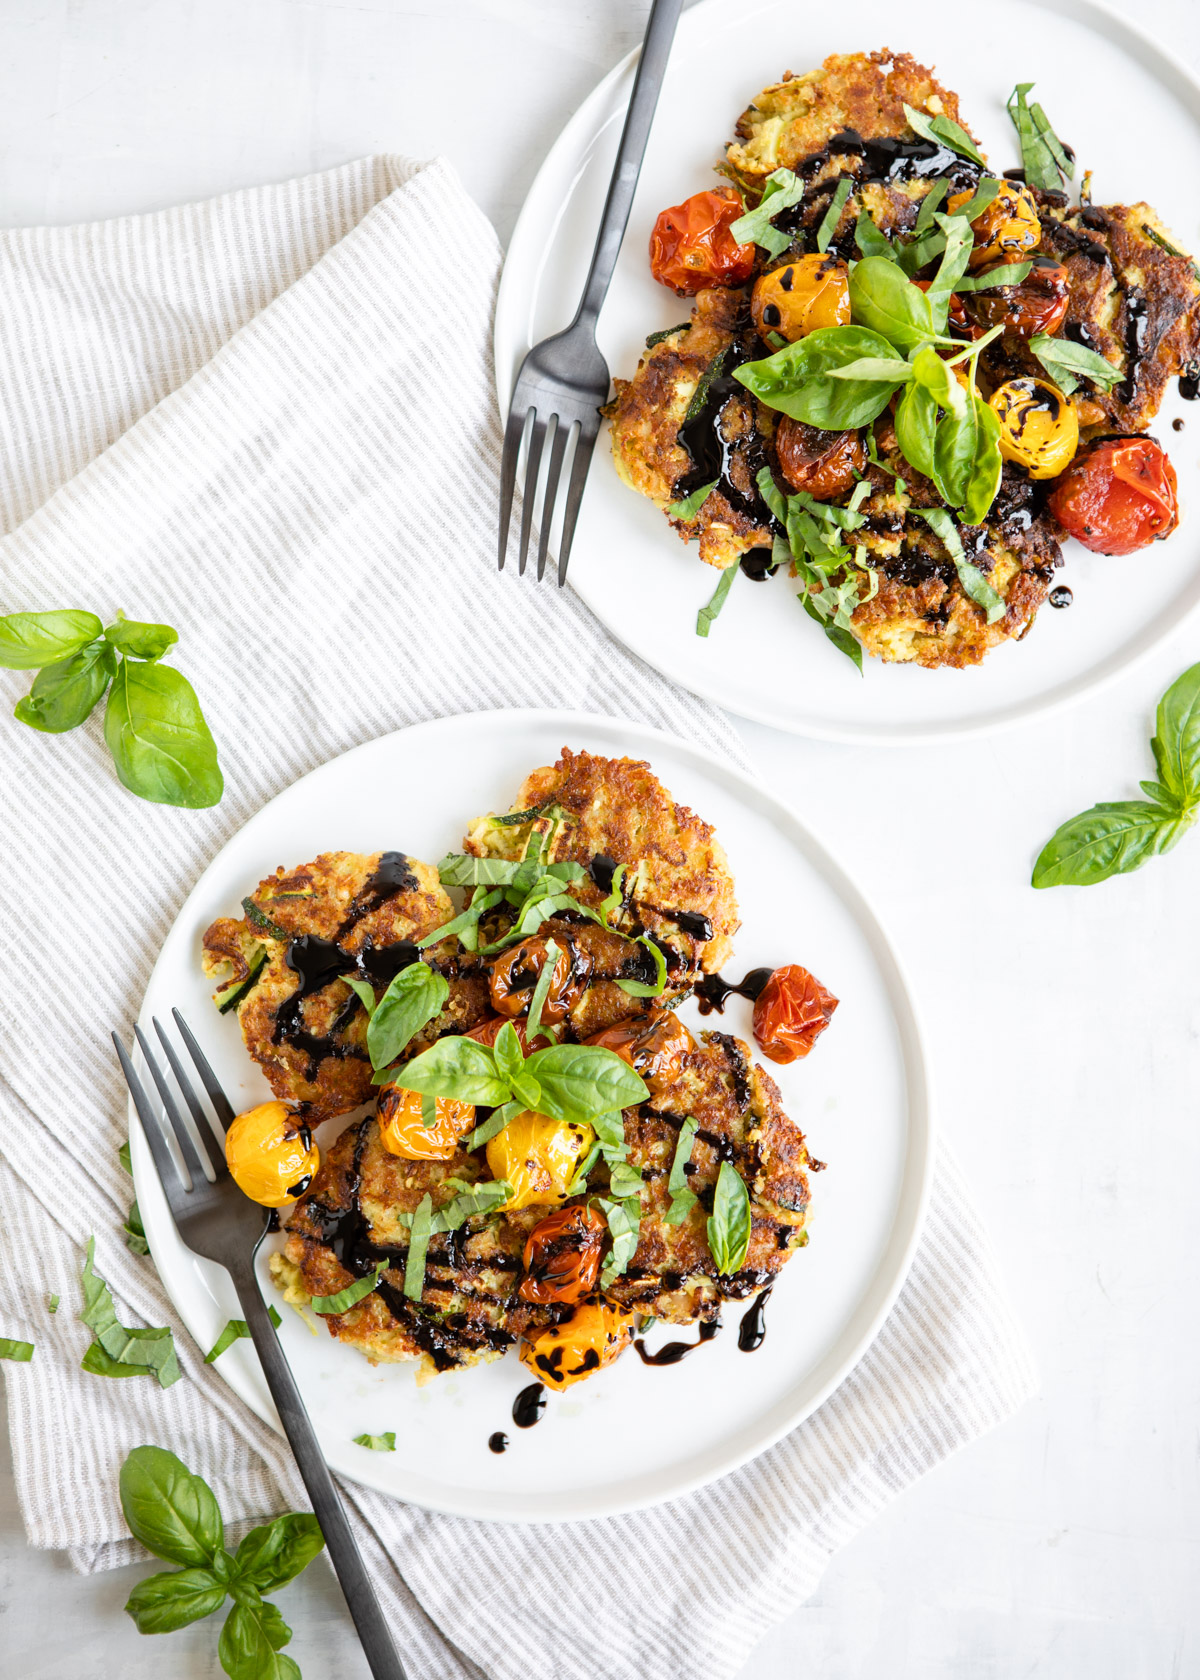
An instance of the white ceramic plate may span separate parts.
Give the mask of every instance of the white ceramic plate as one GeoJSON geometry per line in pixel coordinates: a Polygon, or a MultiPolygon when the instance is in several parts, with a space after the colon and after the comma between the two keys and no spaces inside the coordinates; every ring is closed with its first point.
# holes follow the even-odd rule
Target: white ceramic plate
{"type": "MultiPolygon", "coordinates": [[[[930,1104],[920,1036],[903,978],[885,936],[854,885],[792,814],[735,769],[669,736],[613,720],[568,713],[529,711],[468,715],[413,727],[360,747],[303,778],[264,808],[226,845],[195,885],[165,943],[143,1002],[142,1028],[178,1005],[197,1032],[235,1106],[243,1108],[270,1095],[233,1022],[217,1016],[199,969],[202,932],[276,866],[297,864],[327,849],[402,849],[432,861],[460,845],[467,819],[491,809],[507,809],[528,770],[555,761],[563,745],[647,759],[674,795],[716,824],[735,871],[743,923],[731,972],[795,960],[810,966],[842,1001],[833,1023],[810,1058],[776,1072],[786,1104],[829,1169],[815,1180],[810,1244],[786,1266],[769,1305],[767,1342],[751,1357],[737,1351],[738,1305],[727,1310],[725,1333],[691,1359],[671,1368],[645,1368],[632,1352],[610,1370],[552,1400],[538,1428],[520,1432],[509,1421],[513,1399],[531,1379],[515,1357],[416,1387],[412,1365],[371,1368],[362,1357],[285,1311],[281,1333],[330,1464],[353,1479],[424,1506],[482,1518],[559,1521],[621,1511],[676,1496],[738,1466],[798,1423],[847,1375],[877,1332],[906,1274],[921,1224],[931,1165],[930,1104]],[[354,1435],[396,1431],[396,1452],[375,1453],[352,1444],[354,1435]],[[510,1450],[497,1457],[486,1444],[496,1429],[510,1433],[510,1450]]],[[[192,1255],[179,1241],[139,1127],[131,1112],[134,1182],[154,1259],[183,1322],[206,1352],[238,1305],[225,1271],[192,1255]]],[[[243,1340],[222,1355],[216,1368],[259,1416],[276,1421],[253,1349],[243,1340]]],[[[750,1038],[749,1004],[734,998],[726,1009],[726,1029],[750,1038]]],[[[325,1146],[344,1122],[334,1121],[318,1134],[325,1146]]],[[[683,1016],[696,1031],[702,1020],[691,1003],[683,1016]]],[[[268,1300],[274,1297],[263,1254],[260,1270],[268,1300]]]]}
{"type": "MultiPolygon", "coordinates": [[[[1200,589],[1200,408],[1177,397],[1173,387],[1155,425],[1178,471],[1184,523],[1177,535],[1126,562],[1093,555],[1071,542],[1060,578],[1071,586],[1075,604],[1065,612],[1045,608],[1025,642],[999,648],[976,670],[931,672],[867,661],[864,679],[804,615],[783,578],[757,584],[740,577],[707,641],[694,635],[695,615],[718,576],[678,540],[657,508],[619,483],[604,432],[597,443],[571,560],[570,582],[616,636],[664,674],[738,714],[802,734],[855,743],[911,743],[996,728],[1082,697],[1128,668],[1197,607],[1200,589]],[[1170,430],[1177,415],[1189,423],[1181,437],[1170,430]]],[[[646,251],[657,211],[717,181],[711,170],[740,113],[786,66],[802,73],[831,53],[891,47],[935,66],[942,81],[959,93],[967,117],[997,169],[1020,161],[1004,103],[1016,81],[1036,79],[1036,97],[1093,175],[1096,202],[1151,201],[1187,248],[1200,249],[1195,181],[1200,177],[1200,85],[1149,41],[1089,0],[912,1],[899,12],[891,0],[859,0],[851,11],[778,0],[705,0],[682,18],[623,248],[597,336],[614,375],[631,375],[648,333],[686,319],[691,305],[652,280],[646,251]]],[[[557,141],[532,187],[511,242],[496,313],[496,361],[502,411],[506,413],[516,369],[529,346],[566,325],[579,301],[632,80],[628,58],[585,101],[557,141]]]]}

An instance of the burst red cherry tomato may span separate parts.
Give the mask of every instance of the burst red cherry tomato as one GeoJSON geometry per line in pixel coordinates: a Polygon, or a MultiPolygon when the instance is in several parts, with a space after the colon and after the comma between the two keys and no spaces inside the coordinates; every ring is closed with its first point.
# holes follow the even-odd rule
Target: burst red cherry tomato
{"type": "Polygon", "coordinates": [[[756,246],[739,244],[729,228],[744,213],[740,197],[732,188],[699,192],[679,205],[667,208],[658,215],[650,240],[650,260],[653,277],[680,295],[692,295],[708,287],[741,285],[750,277],[756,260],[756,246]]]}
{"type": "Polygon", "coordinates": [[[788,1063],[808,1054],[817,1038],[827,1027],[839,1001],[806,969],[797,964],[775,969],[755,1003],[753,1015],[754,1036],[764,1055],[778,1063],[788,1063]]]}
{"type": "Polygon", "coordinates": [[[586,1204],[574,1204],[556,1210],[538,1223],[528,1237],[524,1249],[525,1275],[517,1291],[521,1298],[529,1302],[578,1304],[595,1289],[599,1274],[606,1223],[594,1209],[586,1204]]]}
{"type": "Polygon", "coordinates": [[[832,432],[783,416],[775,433],[775,444],[781,470],[793,489],[807,492],[820,501],[829,501],[850,490],[867,465],[867,455],[858,431],[832,432]]]}
{"type": "MultiPolygon", "coordinates": [[[[1068,274],[1065,266],[1045,256],[1037,255],[1032,260],[1034,265],[1024,280],[1009,286],[1002,286],[972,294],[970,306],[975,318],[986,327],[1000,325],[1005,332],[1027,339],[1039,334],[1052,335],[1058,332],[1067,315],[1070,299],[1068,274]]],[[[983,269],[981,277],[985,278],[991,269],[983,269]]],[[[996,263],[993,268],[1008,266],[996,263]]]]}
{"type": "Polygon", "coordinates": [[[1048,501],[1058,525],[1087,548],[1107,555],[1127,555],[1172,532],[1178,523],[1177,480],[1168,456],[1152,438],[1140,437],[1099,442],[1077,456],[1059,480],[1048,501]]]}

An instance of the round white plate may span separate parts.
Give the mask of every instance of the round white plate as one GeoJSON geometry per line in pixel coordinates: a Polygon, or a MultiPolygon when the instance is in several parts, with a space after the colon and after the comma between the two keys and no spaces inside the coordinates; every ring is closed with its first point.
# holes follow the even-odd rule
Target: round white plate
{"type": "MultiPolygon", "coordinates": [[[[665,675],[741,715],[802,734],[854,743],[917,742],[997,728],[1080,698],[1128,668],[1197,607],[1200,589],[1200,406],[1180,400],[1173,386],[1155,426],[1178,471],[1184,524],[1173,537],[1126,561],[1092,555],[1070,542],[1060,577],[1075,593],[1069,610],[1044,609],[1026,641],[997,648],[978,669],[934,672],[866,660],[863,679],[803,613],[786,581],[738,579],[707,641],[694,635],[695,616],[718,578],[673,532],[658,509],[617,480],[604,431],[597,443],[570,563],[570,583],[616,636],[665,675]],[[1170,430],[1175,416],[1188,421],[1182,436],[1170,430]]],[[[740,113],[784,68],[815,69],[829,53],[890,47],[934,66],[942,82],[959,93],[967,119],[997,169],[1020,161],[1004,102],[1016,82],[1031,79],[1051,121],[1093,172],[1096,202],[1152,202],[1186,248],[1200,250],[1195,182],[1200,176],[1200,84],[1127,24],[1086,0],[914,1],[899,12],[891,0],[860,0],[850,12],[786,0],[705,0],[683,16],[615,277],[600,322],[598,340],[615,376],[631,376],[648,333],[687,319],[691,305],[655,282],[648,271],[647,241],[658,210],[718,181],[712,171],[740,113]]],[[[517,367],[529,346],[569,323],[580,297],[632,81],[632,56],[603,80],[565,128],[534,182],[511,241],[496,316],[496,365],[502,411],[506,412],[517,367]]]]}
{"type": "MultiPolygon", "coordinates": [[[[237,913],[242,896],[278,865],[293,865],[328,849],[399,849],[433,861],[459,846],[468,818],[508,807],[528,770],[555,761],[563,745],[647,759],[673,795],[714,823],[732,861],[743,920],[731,976],[762,964],[802,961],[842,1000],[831,1026],[808,1059],[772,1072],[827,1171],[814,1178],[810,1243],[784,1269],[768,1307],[766,1344],[751,1357],[737,1351],[738,1304],[727,1309],[724,1335],[675,1368],[645,1368],[632,1351],[610,1370],[551,1399],[540,1426],[524,1432],[511,1424],[512,1400],[531,1378],[515,1356],[417,1387],[412,1365],[372,1367],[285,1308],[281,1334],[330,1465],[341,1474],[423,1506],[483,1518],[562,1521],[616,1512],[674,1497],[734,1468],[796,1426],[843,1379],[873,1339],[904,1279],[919,1231],[931,1168],[929,1097],[920,1036],[904,980],[884,935],[854,884],[790,812],[738,770],[670,736],[622,722],[572,713],[517,711],[460,716],[410,728],[357,748],[301,779],[258,813],[213,860],[186,901],[155,965],[142,1010],[143,1029],[178,1005],[196,1031],[236,1108],[270,1095],[233,1022],[217,1016],[199,969],[202,933],[214,917],[237,913]],[[396,1452],[379,1454],[352,1444],[354,1435],[396,1431],[396,1452]],[[487,1438],[499,1429],[511,1436],[507,1454],[490,1453],[487,1438]]],[[[226,1273],[187,1251],[178,1238],[139,1127],[131,1114],[134,1182],[154,1259],[179,1315],[206,1352],[230,1317],[242,1316],[226,1273]]],[[[242,1340],[215,1367],[260,1417],[276,1421],[252,1346],[242,1340]]],[[[750,1006],[733,998],[722,1022],[688,1005],[683,1018],[750,1036],[750,1006]]],[[[318,1134],[325,1146],[345,1121],[333,1121],[318,1134]]],[[[263,1251],[260,1270],[267,1299],[274,1299],[263,1251]]],[[[657,1328],[652,1344],[680,1335],[657,1328]]]]}

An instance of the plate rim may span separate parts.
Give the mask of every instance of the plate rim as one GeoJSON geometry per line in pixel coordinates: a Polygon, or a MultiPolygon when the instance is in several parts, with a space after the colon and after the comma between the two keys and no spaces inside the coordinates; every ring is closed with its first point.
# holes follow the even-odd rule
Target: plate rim
{"type": "MultiPolygon", "coordinates": [[[[885,1266],[892,1271],[861,1334],[820,1387],[776,1425],[766,1425],[750,1445],[725,1452],[718,1463],[645,1495],[611,1495],[602,1487],[575,1496],[579,1509],[569,1515],[524,1512],[516,1504],[482,1512],[467,1498],[432,1499],[398,1491],[391,1485],[373,1478],[370,1454],[360,1470],[337,1465],[336,1475],[418,1507],[485,1522],[554,1523],[591,1520],[644,1509],[690,1494],[749,1464],[810,1417],[856,1369],[882,1330],[907,1280],[926,1225],[936,1164],[938,1132],[934,1083],[922,1017],[908,971],[870,898],[829,847],[792,806],[752,773],[717,751],[641,722],[611,714],[555,708],[506,708],[452,714],[411,724],[352,746],[317,765],[274,795],[233,832],[207,862],[173,916],[148,979],[136,1019],[144,1032],[152,1031],[148,1002],[166,947],[228,849],[298,787],[352,756],[417,733],[450,735],[485,724],[501,728],[526,723],[570,731],[614,727],[653,747],[659,742],[772,807],[771,817],[806,850],[865,938],[880,974],[897,1033],[908,1131],[901,1188],[882,1258],[863,1296],[869,1299],[885,1266]],[[888,1253],[903,1222],[909,1228],[893,1260],[888,1253]]],[[[176,1231],[131,1097],[127,1104],[134,1188],[155,1268],[173,1306],[197,1348],[204,1352],[195,1315],[180,1302],[182,1273],[159,1265],[165,1235],[190,1255],[176,1231]]],[[[281,1437],[283,1433],[257,1367],[225,1362],[218,1374],[263,1423],[281,1437]]]]}
{"type": "MultiPolygon", "coordinates": [[[[738,716],[804,738],[860,747],[922,747],[996,735],[1062,712],[1102,694],[1143,665],[1163,645],[1200,616],[1200,584],[1190,604],[1168,623],[1161,612],[1120,654],[1102,657],[1087,674],[1070,679],[1047,692],[977,717],[891,729],[881,722],[852,727],[780,714],[767,703],[759,707],[723,697],[716,701],[738,716]]],[[[597,122],[613,86],[629,73],[641,53],[635,46],[600,79],[558,132],[528,188],[506,249],[497,295],[493,329],[493,370],[502,426],[506,421],[524,340],[517,325],[521,290],[513,257],[532,234],[548,250],[554,238],[537,233],[534,204],[569,140],[582,133],[585,154],[616,117],[597,122]]],[[[1171,56],[1166,46],[1147,30],[1113,10],[1104,0],[1019,0],[1023,4],[1060,15],[1104,35],[1126,50],[1135,46],[1139,60],[1165,86],[1192,103],[1192,115],[1200,127],[1200,74],[1171,56]]],[[[631,646],[609,614],[606,602],[572,585],[582,600],[623,648],[650,664],[670,680],[705,699],[711,698],[705,673],[691,674],[674,660],[631,646]]],[[[696,29],[706,16],[728,5],[730,0],[700,0],[680,18],[679,31],[696,29]]],[[[586,156],[576,169],[576,180],[586,165],[586,156]]]]}

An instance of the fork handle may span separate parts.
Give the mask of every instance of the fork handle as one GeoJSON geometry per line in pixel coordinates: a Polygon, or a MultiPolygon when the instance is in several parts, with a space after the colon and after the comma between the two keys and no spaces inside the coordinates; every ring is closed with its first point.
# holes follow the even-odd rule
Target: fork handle
{"type": "Polygon", "coordinates": [[[597,319],[608,290],[626,228],[683,0],[654,0],[592,260],[576,321],[597,319]]]}
{"type": "Polygon", "coordinates": [[[274,1404],[299,1468],[373,1676],[378,1680],[406,1680],[405,1673],[338,1493],[252,1269],[232,1275],[274,1404]]]}

